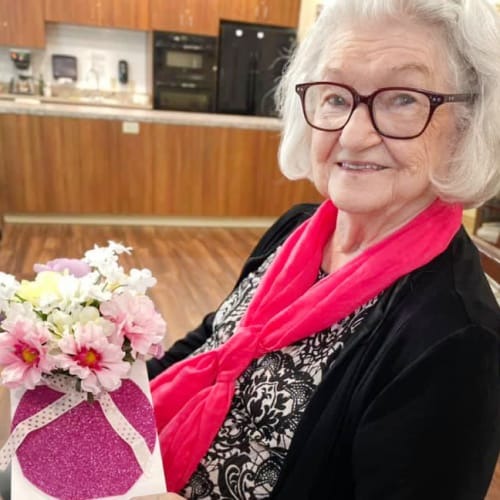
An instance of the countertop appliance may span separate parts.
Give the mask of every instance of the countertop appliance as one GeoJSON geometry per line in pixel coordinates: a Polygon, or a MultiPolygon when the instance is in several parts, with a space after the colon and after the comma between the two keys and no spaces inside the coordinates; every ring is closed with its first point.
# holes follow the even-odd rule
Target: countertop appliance
{"type": "Polygon", "coordinates": [[[215,111],[216,86],[216,55],[217,41],[215,37],[166,32],[154,32],[154,109],[205,112],[215,111]]]}
{"type": "Polygon", "coordinates": [[[35,82],[31,73],[31,51],[19,49],[10,49],[10,58],[14,65],[17,74],[11,78],[9,89],[9,93],[17,94],[34,95],[36,92],[36,87],[35,82]]]}
{"type": "Polygon", "coordinates": [[[274,91],[296,42],[296,31],[292,29],[222,21],[220,25],[218,70],[217,111],[222,113],[243,114],[266,116],[275,116],[274,91]]]}
{"type": "Polygon", "coordinates": [[[71,55],[53,54],[51,58],[52,62],[52,71],[54,80],[57,81],[62,79],[68,81],[76,82],[78,77],[77,64],[77,58],[71,55]]]}
{"type": "Polygon", "coordinates": [[[120,84],[125,85],[128,83],[129,79],[129,69],[128,62],[125,60],[119,60],[118,65],[118,80],[120,84]]]}

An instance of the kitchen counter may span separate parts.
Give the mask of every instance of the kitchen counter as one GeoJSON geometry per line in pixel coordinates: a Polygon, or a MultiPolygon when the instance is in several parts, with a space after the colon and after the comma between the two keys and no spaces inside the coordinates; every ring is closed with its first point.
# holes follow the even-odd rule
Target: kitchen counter
{"type": "Polygon", "coordinates": [[[123,121],[131,121],[177,125],[186,125],[212,127],[221,127],[277,131],[281,130],[281,122],[278,118],[219,114],[152,110],[146,107],[129,108],[99,104],[95,102],[82,104],[78,104],[54,102],[53,97],[51,102],[47,101],[48,98],[40,98],[29,96],[13,98],[13,95],[0,95],[0,114],[23,114],[43,116],[52,116],[72,118],[101,119],[123,121]]]}
{"type": "Polygon", "coordinates": [[[111,216],[226,217],[275,217],[292,205],[321,198],[308,180],[287,182],[279,170],[277,162],[281,122],[277,118],[182,112],[34,102],[25,99],[14,101],[0,100],[0,160],[2,176],[0,199],[3,213],[10,216],[111,216]]]}

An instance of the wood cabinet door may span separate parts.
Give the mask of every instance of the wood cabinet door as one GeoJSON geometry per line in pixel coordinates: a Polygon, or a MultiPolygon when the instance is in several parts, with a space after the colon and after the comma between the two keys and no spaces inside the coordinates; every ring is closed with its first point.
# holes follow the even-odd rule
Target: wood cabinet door
{"type": "Polygon", "coordinates": [[[93,25],[95,26],[99,25],[100,17],[98,0],[45,0],[45,21],[75,24],[93,25]]]}
{"type": "Polygon", "coordinates": [[[238,2],[231,0],[221,0],[221,5],[220,10],[222,19],[254,23],[297,28],[298,24],[300,7],[300,0],[242,0],[238,2]]]}
{"type": "Polygon", "coordinates": [[[151,27],[153,30],[168,31],[178,31],[183,32],[185,20],[184,18],[185,12],[185,7],[183,3],[170,0],[151,0],[151,27]]]}
{"type": "Polygon", "coordinates": [[[186,0],[182,2],[174,0],[151,0],[151,29],[161,31],[167,31],[198,34],[214,36],[218,35],[219,17],[219,4],[220,0],[186,0]]]}
{"type": "Polygon", "coordinates": [[[237,2],[233,0],[221,0],[220,11],[220,16],[222,20],[256,23],[259,18],[260,6],[261,0],[241,0],[237,2]]]}
{"type": "Polygon", "coordinates": [[[7,6],[8,0],[0,0],[0,45],[8,45],[10,37],[10,29],[7,14],[8,4],[7,6]]]}
{"type": "Polygon", "coordinates": [[[96,26],[116,28],[146,30],[150,29],[150,19],[149,0],[45,0],[45,17],[46,21],[74,24],[91,25],[96,26]]]}
{"type": "Polygon", "coordinates": [[[112,128],[111,121],[107,120],[80,119],[78,124],[80,141],[79,147],[80,169],[80,188],[79,195],[82,214],[112,214],[115,202],[112,198],[117,195],[116,181],[112,174],[110,146],[111,142],[112,128]]]}
{"type": "Polygon", "coordinates": [[[78,120],[55,117],[45,117],[25,115],[0,115],[0,135],[2,139],[2,159],[0,163],[2,183],[3,210],[8,213],[80,213],[79,180],[80,176],[78,120]]]}
{"type": "Polygon", "coordinates": [[[0,0],[0,45],[9,45],[17,47],[42,48],[45,46],[45,29],[44,22],[43,3],[38,0],[0,0]]]}
{"type": "Polygon", "coordinates": [[[146,31],[150,29],[150,4],[149,0],[99,0],[98,4],[99,26],[126,29],[142,30],[146,31]]]}
{"type": "Polygon", "coordinates": [[[111,188],[112,202],[112,213],[123,215],[151,215],[153,211],[153,202],[151,194],[153,190],[152,140],[151,123],[138,123],[139,129],[137,134],[123,133],[123,121],[111,121],[111,140],[109,145],[110,157],[110,178],[113,188],[110,183],[107,188],[111,188]]]}
{"type": "Polygon", "coordinates": [[[152,185],[151,144],[152,136],[149,123],[140,123],[138,134],[123,134],[122,121],[110,120],[79,119],[80,148],[79,152],[81,173],[79,196],[81,200],[81,212],[87,214],[106,214],[123,215],[152,214],[152,185]]]}
{"type": "Polygon", "coordinates": [[[280,133],[271,131],[263,131],[259,133],[258,151],[253,174],[256,180],[256,192],[255,205],[253,209],[253,216],[276,216],[281,214],[293,205],[305,202],[318,203],[324,200],[310,180],[291,180],[286,178],[279,169],[277,155],[280,139],[280,133]]]}
{"type": "Polygon", "coordinates": [[[289,181],[280,173],[277,163],[279,136],[277,132],[230,128],[163,125],[155,124],[153,128],[153,213],[160,215],[193,216],[278,216],[295,203],[320,201],[321,197],[309,181],[289,181]]]}
{"type": "Polygon", "coordinates": [[[214,36],[218,36],[219,24],[219,0],[186,0],[186,5],[188,10],[187,14],[188,32],[214,36]]]}
{"type": "Polygon", "coordinates": [[[300,0],[261,0],[258,22],[272,25],[297,28],[299,20],[300,6],[300,0]]]}
{"type": "Polygon", "coordinates": [[[246,156],[247,151],[254,152],[257,145],[255,134],[241,129],[211,127],[167,125],[155,124],[153,130],[153,179],[153,209],[155,214],[183,216],[243,216],[251,213],[255,197],[255,180],[250,165],[254,155],[246,156]]]}

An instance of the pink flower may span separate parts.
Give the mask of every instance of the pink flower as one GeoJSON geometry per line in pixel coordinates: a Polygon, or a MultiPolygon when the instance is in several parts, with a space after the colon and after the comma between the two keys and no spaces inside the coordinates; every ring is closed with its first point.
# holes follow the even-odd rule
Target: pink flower
{"type": "Polygon", "coordinates": [[[115,324],[117,328],[117,334],[122,340],[125,336],[130,341],[133,351],[143,355],[150,354],[160,356],[161,343],[166,332],[166,324],[160,314],[156,312],[153,302],[146,296],[142,295],[135,296],[127,292],[120,294],[115,294],[110,301],[104,302],[100,307],[101,314],[107,319],[115,324]]]}
{"type": "Polygon", "coordinates": [[[63,354],[56,356],[58,367],[68,371],[82,380],[81,387],[83,391],[99,394],[101,390],[112,391],[118,389],[121,384],[121,379],[127,376],[131,365],[123,360],[124,354],[120,346],[110,343],[102,327],[93,323],[88,323],[76,326],[74,335],[66,335],[58,342],[63,354]]]}
{"type": "Polygon", "coordinates": [[[148,349],[148,354],[149,354],[154,357],[159,359],[160,358],[164,355],[164,349],[162,343],[156,343],[158,344],[153,344],[149,350],[148,349]]]}
{"type": "Polygon", "coordinates": [[[1,375],[2,384],[9,388],[25,387],[32,390],[40,381],[43,373],[50,373],[54,366],[48,355],[51,334],[44,326],[25,320],[16,320],[7,331],[0,333],[0,364],[3,368],[1,375]]]}
{"type": "Polygon", "coordinates": [[[87,263],[82,260],[77,259],[59,258],[47,262],[46,264],[35,264],[33,268],[36,273],[39,273],[45,271],[53,271],[62,273],[66,271],[71,275],[77,277],[81,277],[85,276],[91,272],[91,268],[87,263]]]}

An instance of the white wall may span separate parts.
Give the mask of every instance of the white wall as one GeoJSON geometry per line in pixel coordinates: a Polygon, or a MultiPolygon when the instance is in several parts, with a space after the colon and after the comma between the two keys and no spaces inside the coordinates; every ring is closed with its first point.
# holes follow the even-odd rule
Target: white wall
{"type": "Polygon", "coordinates": [[[297,36],[299,41],[303,39],[305,35],[314,22],[315,21],[318,7],[325,3],[324,0],[302,0],[301,5],[298,30],[297,36]]]}
{"type": "MultiPolygon", "coordinates": [[[[121,58],[127,60],[129,65],[129,79],[133,84],[130,89],[138,93],[149,93],[148,58],[150,53],[147,33],[139,31],[110,29],[60,24],[47,24],[47,41],[45,50],[32,50],[32,73],[36,78],[41,72],[46,82],[52,82],[52,75],[51,58],[52,54],[62,54],[76,56],[78,61],[78,78],[77,87],[82,88],[96,88],[96,76],[89,72],[93,63],[102,67],[101,75],[99,79],[99,86],[101,90],[111,90],[113,79],[117,80],[118,62],[121,58]]],[[[0,47],[0,81],[8,81],[14,73],[14,67],[9,58],[9,48],[0,47]]]]}
{"type": "MultiPolygon", "coordinates": [[[[318,5],[323,4],[327,4],[329,0],[302,0],[299,20],[298,35],[298,39],[302,40],[305,35],[314,22],[316,18],[316,14],[318,5]]],[[[500,0],[486,0],[495,5],[500,5],[500,0]]]]}

